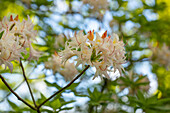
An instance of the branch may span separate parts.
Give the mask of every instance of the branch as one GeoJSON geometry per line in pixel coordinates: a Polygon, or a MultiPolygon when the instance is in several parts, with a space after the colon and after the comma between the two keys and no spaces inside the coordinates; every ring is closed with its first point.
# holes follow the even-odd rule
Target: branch
{"type": "Polygon", "coordinates": [[[7,87],[18,99],[19,100],[23,102],[23,103],[29,107],[34,110],[36,110],[33,106],[28,103],[15,93],[13,90],[8,84],[5,80],[1,74],[0,77],[3,82],[7,87]]]}
{"type": "MultiPolygon", "coordinates": [[[[24,82],[26,80],[22,80],[22,82],[17,86],[12,90],[14,91],[20,87],[24,82]]],[[[0,104],[3,100],[4,102],[4,99],[8,97],[11,93],[10,91],[5,97],[4,96],[2,100],[0,100],[0,104]]],[[[30,76],[32,72],[30,73],[29,74],[28,76],[30,76]]]]}
{"type": "Polygon", "coordinates": [[[39,108],[43,105],[48,101],[58,94],[59,93],[61,92],[70,86],[71,86],[71,84],[79,78],[90,66],[89,64],[81,73],[74,78],[71,82],[61,89],[52,95],[38,106],[37,108],[39,108]]]}
{"type": "MultiPolygon", "coordinates": [[[[12,92],[9,92],[5,97],[4,96],[2,100],[0,100],[0,103],[6,99],[12,92]]],[[[25,80],[23,80],[17,87],[12,90],[14,91],[19,88],[22,83],[24,83],[25,80]]]]}
{"type": "Polygon", "coordinates": [[[37,107],[34,97],[29,84],[25,74],[24,67],[23,67],[21,59],[20,60],[20,64],[23,74],[24,78],[29,89],[29,91],[31,95],[33,102],[35,107],[37,107]]]}

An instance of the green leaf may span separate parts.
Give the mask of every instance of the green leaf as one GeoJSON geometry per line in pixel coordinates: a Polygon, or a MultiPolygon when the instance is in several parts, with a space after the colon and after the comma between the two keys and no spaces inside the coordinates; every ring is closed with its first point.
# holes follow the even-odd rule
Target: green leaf
{"type": "Polygon", "coordinates": [[[88,95],[81,93],[83,92],[78,92],[76,91],[74,92],[75,96],[84,97],[88,97],[88,95]]]}
{"type": "Polygon", "coordinates": [[[50,101],[50,106],[55,110],[60,108],[61,106],[60,100],[58,99],[53,100],[51,103],[50,101]]]}
{"type": "Polygon", "coordinates": [[[60,111],[65,110],[70,110],[74,107],[67,107],[60,109],[60,111]]]}
{"type": "Polygon", "coordinates": [[[151,109],[156,110],[168,112],[166,111],[170,111],[170,108],[169,107],[161,106],[154,106],[152,107],[151,108],[151,109]]]}
{"type": "Polygon", "coordinates": [[[51,83],[45,80],[45,83],[50,87],[56,87],[57,89],[61,89],[62,87],[61,88],[58,84],[57,86],[57,83],[51,83]]]}
{"type": "Polygon", "coordinates": [[[72,29],[74,31],[80,30],[80,28],[76,27],[70,27],[70,26],[65,24],[61,22],[59,22],[59,26],[60,25],[65,28],[72,29]]]}
{"type": "Polygon", "coordinates": [[[148,76],[139,76],[139,78],[134,82],[136,83],[145,78],[146,77],[148,76]]]}
{"type": "Polygon", "coordinates": [[[170,98],[166,98],[158,100],[157,104],[161,104],[168,103],[170,102],[170,98]]]}
{"type": "MultiPolygon", "coordinates": [[[[42,97],[37,100],[39,104],[43,102],[45,102],[43,101],[47,99],[46,98],[41,92],[40,94],[41,96],[42,97]]],[[[47,101],[46,105],[48,103],[47,101]]]]}
{"type": "Polygon", "coordinates": [[[62,106],[68,104],[75,102],[75,100],[70,100],[72,101],[62,102],[61,101],[62,106]]]}
{"type": "Polygon", "coordinates": [[[139,89],[137,95],[138,99],[142,102],[145,102],[145,98],[141,91],[139,89]]]}
{"type": "MultiPolygon", "coordinates": [[[[30,108],[21,108],[17,111],[21,112],[22,111],[29,111],[31,113],[38,113],[30,108]]],[[[12,113],[13,113],[13,112],[12,111],[12,113]]]]}
{"type": "Polygon", "coordinates": [[[73,83],[71,86],[70,85],[68,89],[75,90],[75,89],[79,84],[80,82],[76,83],[73,83]]]}
{"type": "Polygon", "coordinates": [[[53,1],[45,0],[35,0],[35,4],[39,6],[43,5],[48,6],[48,5],[52,5],[53,1]]]}
{"type": "Polygon", "coordinates": [[[18,110],[18,106],[13,102],[11,102],[8,98],[8,102],[12,108],[13,109],[16,111],[18,110]]]}
{"type": "Polygon", "coordinates": [[[156,95],[149,98],[146,99],[146,103],[149,103],[147,104],[152,106],[153,104],[157,104],[158,100],[157,102],[157,96],[156,95]]]}
{"type": "Polygon", "coordinates": [[[52,110],[45,109],[41,109],[41,112],[54,113],[52,110]]]}

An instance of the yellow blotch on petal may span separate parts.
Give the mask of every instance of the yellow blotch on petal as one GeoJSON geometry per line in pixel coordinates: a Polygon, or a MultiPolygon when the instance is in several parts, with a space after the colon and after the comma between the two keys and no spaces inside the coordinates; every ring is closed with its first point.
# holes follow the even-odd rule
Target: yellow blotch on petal
{"type": "Polygon", "coordinates": [[[113,40],[113,44],[117,43],[119,40],[119,38],[117,34],[113,34],[114,39],[113,40]]]}
{"type": "Polygon", "coordinates": [[[88,52],[89,51],[85,50],[84,49],[83,54],[87,54],[88,52]]]}
{"type": "Polygon", "coordinates": [[[114,44],[118,41],[114,38],[113,43],[114,44]]]}
{"type": "Polygon", "coordinates": [[[101,42],[102,41],[98,39],[97,42],[101,42]]]}

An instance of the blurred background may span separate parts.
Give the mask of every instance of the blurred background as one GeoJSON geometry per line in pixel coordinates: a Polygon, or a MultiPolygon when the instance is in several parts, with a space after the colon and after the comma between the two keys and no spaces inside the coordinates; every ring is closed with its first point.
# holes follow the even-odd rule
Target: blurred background
{"type": "MultiPolygon", "coordinates": [[[[27,56],[25,56],[24,67],[30,84],[35,96],[36,102],[40,104],[44,100],[58,90],[65,86],[77,74],[83,70],[81,67],[76,68],[71,59],[65,66],[57,64],[59,63],[54,53],[63,50],[65,45],[64,43],[72,37],[75,31],[84,30],[85,35],[89,30],[93,30],[101,35],[107,30],[109,36],[115,33],[119,35],[119,37],[125,44],[127,63],[123,64],[125,71],[121,77],[119,73],[109,73],[111,80],[98,78],[92,80],[96,70],[92,67],[86,71],[86,73],[65,91],[51,100],[42,107],[41,111],[45,113],[55,112],[64,113],[70,112],[73,113],[170,113],[170,37],[170,0],[0,0],[0,20],[2,20],[4,16],[10,17],[10,15],[16,16],[19,15],[20,22],[21,20],[26,19],[28,14],[35,25],[34,29],[37,30],[37,41],[35,41],[33,45],[36,50],[43,52],[43,55],[36,61],[26,62],[27,56]]],[[[23,98],[30,103],[32,103],[27,86],[22,76],[22,72],[17,61],[13,62],[14,68],[13,73],[10,73],[9,69],[4,70],[4,65],[0,66],[0,72],[14,90],[23,98]]],[[[34,112],[17,99],[14,95],[10,93],[6,86],[0,80],[0,112],[14,112],[18,113],[22,112],[26,113],[30,113],[34,112]]]]}

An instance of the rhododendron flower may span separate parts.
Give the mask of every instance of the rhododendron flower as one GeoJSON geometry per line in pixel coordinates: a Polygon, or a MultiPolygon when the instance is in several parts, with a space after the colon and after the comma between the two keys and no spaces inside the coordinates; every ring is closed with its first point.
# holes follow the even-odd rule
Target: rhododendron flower
{"type": "Polygon", "coordinates": [[[153,53],[152,57],[152,61],[156,63],[158,63],[166,67],[167,69],[170,68],[170,49],[166,44],[162,44],[164,45],[160,48],[151,46],[150,44],[149,46],[150,48],[153,53]]]}
{"type": "Polygon", "coordinates": [[[59,54],[59,56],[62,56],[62,64],[64,61],[64,63],[70,58],[75,55],[73,51],[71,50],[67,44],[67,41],[65,44],[65,50],[61,51],[59,54]]]}
{"type": "Polygon", "coordinates": [[[28,20],[22,20],[24,21],[20,22],[17,15],[13,20],[13,17],[11,16],[9,21],[5,16],[1,22],[0,20],[0,32],[2,35],[2,37],[0,37],[0,65],[5,64],[5,68],[7,65],[12,73],[13,67],[13,66],[11,63],[11,61],[18,60],[19,62],[20,58],[24,58],[23,57],[21,53],[27,54],[26,48],[30,48],[30,55],[29,59],[36,58],[38,58],[40,55],[40,53],[34,50],[31,44],[33,39],[34,41],[37,33],[33,28],[34,26],[31,20],[28,15],[28,20]]]}
{"type": "Polygon", "coordinates": [[[119,41],[119,39],[118,35],[114,34],[111,36],[107,37],[107,31],[102,34],[104,35],[100,36],[97,32],[96,34],[96,38],[94,38],[94,31],[89,31],[87,35],[84,35],[82,30],[79,33],[74,35],[75,36],[71,38],[71,41],[66,43],[65,46],[65,50],[59,53],[59,54],[62,58],[62,61],[66,61],[73,56],[77,56],[77,59],[74,60],[77,62],[76,66],[79,66],[81,63],[83,67],[86,64],[92,66],[93,66],[96,68],[96,72],[94,78],[100,75],[100,77],[103,77],[103,75],[108,78],[109,78],[108,72],[111,71],[113,71],[108,68],[113,67],[114,69],[114,73],[117,69],[121,74],[123,69],[123,66],[121,64],[125,63],[125,52],[124,45],[123,41],[119,41]]]}
{"type": "Polygon", "coordinates": [[[109,5],[108,1],[106,0],[83,0],[84,5],[85,4],[88,4],[92,7],[89,7],[93,10],[91,11],[95,13],[96,12],[98,12],[102,9],[107,10],[109,5]]]}
{"type": "Polygon", "coordinates": [[[66,79],[64,80],[72,80],[78,72],[74,64],[75,63],[71,63],[68,61],[66,61],[65,64],[62,64],[62,59],[57,55],[59,54],[54,53],[56,54],[52,55],[52,59],[51,57],[46,63],[45,61],[45,67],[48,69],[52,69],[52,70],[54,74],[58,72],[59,73],[66,79]]]}
{"type": "Polygon", "coordinates": [[[70,45],[71,47],[77,49],[75,50],[79,49],[80,45],[85,44],[86,44],[87,37],[88,36],[83,34],[83,30],[81,30],[77,35],[75,31],[74,38],[71,38],[71,42],[67,42],[69,43],[69,47],[70,45]]]}
{"type": "Polygon", "coordinates": [[[55,41],[54,46],[56,49],[60,49],[60,47],[64,47],[65,43],[65,36],[64,38],[63,34],[58,35],[56,38],[55,36],[55,41]]]}
{"type": "Polygon", "coordinates": [[[75,63],[71,63],[68,61],[64,64],[66,65],[61,66],[63,67],[59,69],[61,70],[58,71],[65,79],[66,80],[68,81],[69,79],[69,81],[73,79],[74,78],[77,73],[78,75],[78,72],[74,64],[75,63]]]}
{"type": "Polygon", "coordinates": [[[90,65],[91,65],[91,58],[92,52],[92,48],[90,48],[86,45],[83,45],[86,43],[82,43],[84,44],[81,44],[80,48],[82,49],[80,51],[74,50],[72,51],[79,57],[74,61],[78,61],[77,62],[76,66],[79,66],[81,63],[83,67],[86,63],[90,65]]]}

